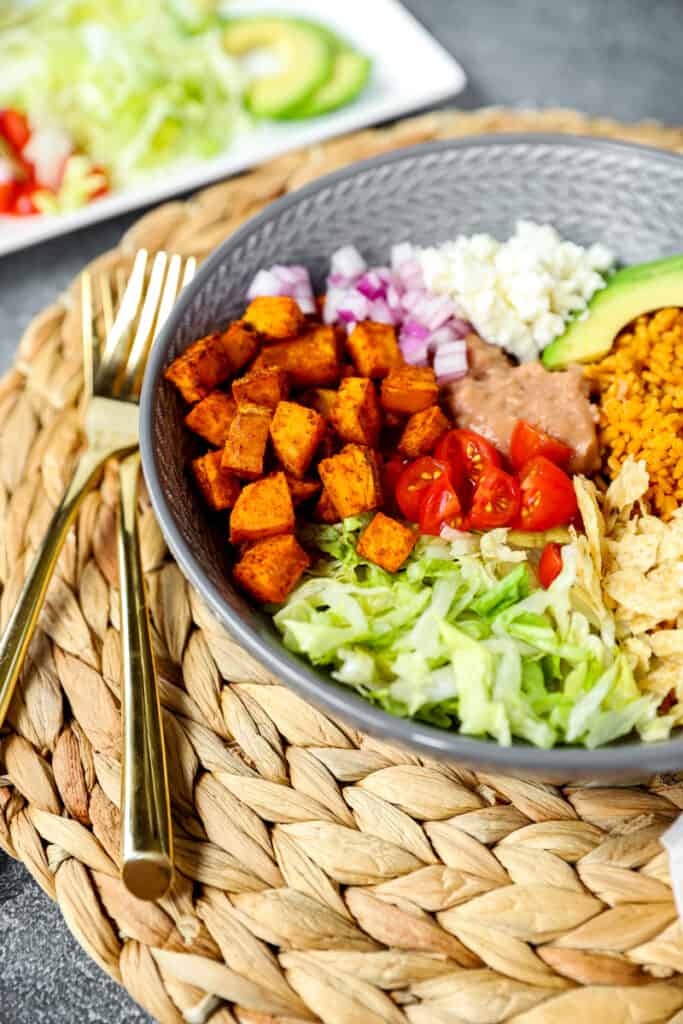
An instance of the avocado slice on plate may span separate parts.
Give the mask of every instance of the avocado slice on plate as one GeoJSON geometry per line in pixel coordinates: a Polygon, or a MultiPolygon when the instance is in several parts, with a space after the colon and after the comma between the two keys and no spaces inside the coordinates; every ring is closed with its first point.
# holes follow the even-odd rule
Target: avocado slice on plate
{"type": "Polygon", "coordinates": [[[289,116],[299,118],[307,118],[320,116],[338,109],[350,103],[365,87],[369,79],[372,65],[370,58],[360,52],[350,49],[342,49],[334,57],[331,78],[321,86],[289,116]]]}
{"type": "Polygon", "coordinates": [[[632,320],[645,313],[668,306],[683,307],[683,254],[624,268],[610,277],[605,287],[597,292],[590,301],[584,316],[571,322],[563,334],[547,346],[542,355],[543,364],[550,370],[561,369],[574,362],[584,363],[598,360],[609,352],[619,331],[632,320]]]}
{"type": "Polygon", "coordinates": [[[293,19],[270,16],[255,16],[231,19],[224,26],[223,43],[227,52],[235,56],[246,56],[257,51],[268,51],[278,63],[277,70],[256,76],[246,90],[245,103],[250,112],[257,116],[277,119],[290,117],[295,109],[303,104],[322,85],[330,79],[333,66],[333,49],[325,35],[309,24],[293,19]]]}

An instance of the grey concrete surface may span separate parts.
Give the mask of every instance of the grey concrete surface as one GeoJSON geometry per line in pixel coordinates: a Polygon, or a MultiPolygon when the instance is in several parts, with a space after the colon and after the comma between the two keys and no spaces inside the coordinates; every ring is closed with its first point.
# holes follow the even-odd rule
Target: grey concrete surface
{"type": "MultiPolygon", "coordinates": [[[[469,76],[469,86],[457,103],[466,109],[491,104],[555,106],[563,105],[628,120],[650,117],[670,122],[682,122],[683,71],[680,59],[683,30],[683,5],[680,0],[474,0],[407,0],[407,5],[461,61],[469,76]]],[[[56,910],[23,869],[0,854],[0,1024],[137,1024],[147,1019],[121,989],[100,972],[74,942],[56,910]]],[[[114,244],[138,212],[0,260],[0,370],[9,365],[19,335],[32,316],[55,298],[87,260],[114,244]]]]}

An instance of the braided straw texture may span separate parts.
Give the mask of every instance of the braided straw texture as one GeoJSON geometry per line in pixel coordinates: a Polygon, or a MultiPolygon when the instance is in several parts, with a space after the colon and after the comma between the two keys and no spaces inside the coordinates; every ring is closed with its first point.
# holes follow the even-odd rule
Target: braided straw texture
{"type": "MultiPolygon", "coordinates": [[[[203,608],[169,557],[145,495],[141,498],[140,525],[159,667],[173,799],[178,873],[174,891],[157,906],[135,901],[119,882],[120,665],[115,524],[117,473],[111,465],[98,492],[90,495],[66,544],[0,745],[0,843],[60,906],[67,924],[89,955],[162,1024],[298,1024],[476,1024],[598,1021],[602,1024],[683,1022],[683,942],[659,836],[683,806],[683,783],[668,776],[640,788],[554,787],[432,763],[364,736],[308,706],[243,653],[203,608]]],[[[4,622],[14,603],[27,565],[64,486],[79,445],[80,347],[78,297],[74,288],[32,322],[20,343],[14,368],[0,381],[0,614],[4,622]]],[[[205,256],[241,222],[277,196],[350,161],[423,140],[499,131],[550,130],[625,138],[683,152],[683,129],[590,120],[570,111],[434,113],[288,155],[243,177],[213,186],[187,202],[169,202],[145,216],[92,267],[127,266],[139,246],[205,256]]]]}

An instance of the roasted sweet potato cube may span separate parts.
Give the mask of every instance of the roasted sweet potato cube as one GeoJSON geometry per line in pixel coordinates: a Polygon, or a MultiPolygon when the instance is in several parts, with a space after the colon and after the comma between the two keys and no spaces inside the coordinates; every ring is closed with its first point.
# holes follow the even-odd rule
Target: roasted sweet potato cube
{"type": "Polygon", "coordinates": [[[302,477],[310,464],[317,448],[326,432],[325,420],[316,411],[294,402],[281,401],[278,405],[270,425],[270,434],[274,451],[285,470],[294,477],[302,477]]]}
{"type": "Polygon", "coordinates": [[[311,479],[299,479],[293,476],[287,475],[287,482],[294,506],[297,506],[309,500],[320,492],[322,486],[320,481],[311,479]]]}
{"type": "Polygon", "coordinates": [[[232,382],[232,394],[240,411],[247,411],[255,406],[274,410],[279,402],[286,398],[289,392],[288,380],[286,371],[278,367],[252,369],[246,374],[232,382]]]}
{"type": "Polygon", "coordinates": [[[227,439],[230,425],[238,409],[233,398],[224,392],[216,390],[212,392],[204,399],[197,403],[185,418],[185,423],[188,428],[215,446],[223,446],[227,439]]]}
{"type": "Polygon", "coordinates": [[[334,389],[326,388],[313,388],[304,393],[300,399],[302,403],[316,410],[327,422],[331,422],[331,416],[333,408],[337,398],[337,393],[334,389]]]}
{"type": "Polygon", "coordinates": [[[234,375],[256,357],[260,346],[260,340],[254,329],[242,319],[233,322],[222,335],[221,339],[231,364],[231,374],[234,375]]]}
{"type": "Polygon", "coordinates": [[[292,534],[270,537],[259,541],[249,547],[234,567],[233,574],[239,585],[259,601],[266,603],[282,603],[297,584],[306,568],[310,563],[310,559],[292,534]]]}
{"type": "Polygon", "coordinates": [[[240,481],[229,471],[221,466],[222,452],[217,450],[193,460],[192,465],[193,472],[203,497],[210,507],[218,511],[232,508],[237,500],[241,487],[240,481]]]}
{"type": "Polygon", "coordinates": [[[341,381],[332,413],[332,423],[339,436],[345,441],[374,447],[377,443],[381,422],[381,412],[374,384],[370,379],[363,377],[349,377],[341,381]]]}
{"type": "Polygon", "coordinates": [[[391,369],[402,365],[404,361],[398,345],[395,328],[390,324],[378,323],[371,321],[364,321],[357,324],[348,338],[347,347],[357,371],[361,376],[379,378],[385,377],[391,369]]]}
{"type": "Polygon", "coordinates": [[[337,332],[333,326],[314,326],[305,334],[290,341],[278,342],[264,347],[262,351],[262,361],[264,366],[279,366],[288,372],[292,386],[301,388],[326,386],[336,384],[340,377],[341,369],[340,349],[341,345],[337,332]]]}
{"type": "Polygon", "coordinates": [[[432,451],[440,437],[449,427],[449,421],[438,405],[434,405],[413,414],[409,419],[402,434],[398,447],[399,452],[409,458],[416,458],[432,451]]]}
{"type": "Polygon", "coordinates": [[[360,556],[390,572],[396,572],[403,564],[411,552],[417,540],[417,532],[379,511],[360,535],[356,550],[360,556]]]}
{"type": "Polygon", "coordinates": [[[219,334],[210,334],[194,342],[179,356],[171,364],[166,370],[163,376],[177,387],[185,401],[192,403],[200,401],[230,376],[233,371],[231,361],[219,334]]]}
{"type": "Polygon", "coordinates": [[[244,320],[267,339],[284,339],[296,336],[304,326],[305,318],[297,302],[291,298],[282,296],[264,297],[253,298],[244,315],[244,320]]]}
{"type": "Polygon", "coordinates": [[[348,444],[339,453],[321,461],[318,468],[324,487],[341,519],[374,509],[382,504],[382,496],[379,469],[376,454],[372,449],[355,444],[348,444]]]}
{"type": "Polygon", "coordinates": [[[413,367],[408,365],[392,369],[382,383],[381,390],[381,403],[384,409],[394,413],[411,415],[436,403],[438,396],[438,387],[433,369],[429,367],[413,367]]]}
{"type": "Polygon", "coordinates": [[[294,526],[294,508],[284,472],[276,472],[245,486],[238,497],[230,517],[230,542],[237,543],[244,541],[259,540],[266,537],[293,532],[294,526]]]}
{"type": "Polygon", "coordinates": [[[261,476],[264,470],[264,460],[270,428],[270,416],[267,410],[255,411],[237,412],[231,423],[227,440],[223,451],[222,466],[241,478],[255,479],[261,476]]]}
{"type": "Polygon", "coordinates": [[[323,488],[322,492],[314,508],[313,515],[315,520],[318,522],[331,525],[340,522],[340,517],[327,491],[323,488]]]}

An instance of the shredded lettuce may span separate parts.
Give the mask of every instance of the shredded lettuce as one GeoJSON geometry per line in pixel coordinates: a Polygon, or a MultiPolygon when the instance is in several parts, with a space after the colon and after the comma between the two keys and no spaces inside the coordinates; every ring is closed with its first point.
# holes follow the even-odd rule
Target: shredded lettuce
{"type": "Polygon", "coordinates": [[[22,5],[13,3],[0,35],[0,106],[14,106],[27,112],[33,123],[58,123],[91,159],[106,166],[115,185],[130,182],[159,167],[210,157],[222,151],[245,117],[241,104],[241,81],[238,66],[223,48],[220,27],[209,20],[200,26],[202,7],[192,0],[75,0],[44,0],[22,5]]]}
{"type": "Polygon", "coordinates": [[[488,736],[507,746],[516,737],[544,749],[562,743],[594,748],[636,730],[644,739],[665,739],[673,723],[656,711],[661,697],[643,693],[637,685],[627,656],[616,643],[606,608],[586,610],[585,594],[587,566],[575,536],[563,548],[563,570],[547,591],[539,587],[530,550],[522,557],[508,545],[506,530],[494,538],[463,544],[462,539],[422,537],[403,568],[392,575],[356,555],[356,543],[368,517],[357,517],[337,526],[307,526],[302,539],[324,555],[273,617],[287,648],[328,669],[335,680],[349,686],[386,711],[473,736],[488,736]]]}

